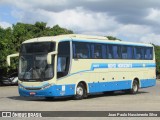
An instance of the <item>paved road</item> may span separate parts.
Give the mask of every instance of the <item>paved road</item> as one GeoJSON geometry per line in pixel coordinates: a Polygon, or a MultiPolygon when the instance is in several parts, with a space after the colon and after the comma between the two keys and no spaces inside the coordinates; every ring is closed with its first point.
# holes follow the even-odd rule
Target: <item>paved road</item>
{"type": "Polygon", "coordinates": [[[89,98],[88,99],[78,100],[73,100],[70,98],[65,98],[48,101],[43,98],[32,98],[20,97],[18,94],[17,86],[10,86],[0,87],[0,111],[97,111],[101,110],[104,111],[144,111],[142,110],[151,111],[156,111],[156,110],[160,111],[160,81],[157,81],[157,85],[154,87],[142,89],[140,89],[139,93],[135,95],[126,94],[122,92],[118,92],[110,95],[98,94],[89,96],[89,98]]]}
{"type": "MultiPolygon", "coordinates": [[[[73,100],[70,98],[57,99],[52,101],[48,101],[43,98],[32,98],[20,97],[18,94],[17,86],[10,86],[0,87],[0,111],[145,111],[160,111],[160,81],[157,81],[157,85],[154,87],[142,89],[140,89],[139,93],[135,95],[126,94],[122,92],[117,92],[113,94],[109,95],[100,94],[92,95],[87,99],[79,100],[73,100]]],[[[143,119],[144,120],[153,120],[157,119],[158,120],[160,118],[144,118],[146,117],[140,118],[128,118],[127,116],[126,120],[128,119],[139,120],[143,119]]],[[[98,120],[96,119],[103,120],[107,118],[99,118],[96,117],[92,118],[81,118],[79,119],[86,120],[98,120]]],[[[76,120],[80,118],[75,117],[71,118],[67,118],[59,117],[58,120],[71,120],[69,119],[76,120]]],[[[108,119],[115,120],[122,120],[125,118],[118,118],[112,117],[108,119]]],[[[30,118],[30,120],[34,120],[36,119],[34,118],[30,118]]],[[[53,119],[53,118],[46,118],[48,119],[54,120],[53,119]]],[[[22,119],[20,118],[16,118],[20,120],[22,119]]],[[[39,118],[38,118],[35,120],[39,120],[39,118]]]]}

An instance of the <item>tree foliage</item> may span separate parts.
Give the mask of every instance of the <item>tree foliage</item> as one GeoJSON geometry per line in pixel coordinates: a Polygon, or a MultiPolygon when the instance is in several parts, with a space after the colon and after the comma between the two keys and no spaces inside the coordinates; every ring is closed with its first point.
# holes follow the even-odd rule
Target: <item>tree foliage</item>
{"type": "Polygon", "coordinates": [[[119,40],[122,41],[120,39],[112,36],[104,36],[108,38],[108,40],[119,40]]]}
{"type": "Polygon", "coordinates": [[[12,61],[12,65],[11,67],[7,67],[6,60],[7,55],[15,53],[19,51],[21,43],[26,40],[33,38],[45,36],[52,36],[64,34],[73,34],[73,31],[63,28],[58,25],[56,25],[52,27],[47,27],[47,24],[43,22],[37,22],[34,24],[30,24],[18,23],[12,26],[12,28],[8,28],[4,29],[5,28],[0,27],[0,75],[6,75],[7,73],[8,72],[13,69],[16,69],[16,63],[19,61],[15,58],[16,59],[11,59],[12,61]]]}
{"type": "Polygon", "coordinates": [[[160,73],[160,46],[154,45],[155,51],[156,60],[156,64],[157,72],[160,73]]]}

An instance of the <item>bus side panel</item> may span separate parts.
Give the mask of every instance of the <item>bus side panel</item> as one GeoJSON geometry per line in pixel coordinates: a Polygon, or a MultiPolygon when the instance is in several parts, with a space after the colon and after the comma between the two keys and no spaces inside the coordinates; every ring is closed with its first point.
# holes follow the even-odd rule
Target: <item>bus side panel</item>
{"type": "Polygon", "coordinates": [[[89,91],[89,93],[93,93],[97,92],[97,87],[98,87],[97,83],[93,83],[95,82],[91,83],[88,83],[89,91]]]}
{"type": "Polygon", "coordinates": [[[144,88],[154,86],[156,85],[156,79],[142,79],[144,80],[140,80],[141,89],[142,88],[144,88]]]}
{"type": "Polygon", "coordinates": [[[90,83],[88,84],[89,88],[89,93],[99,92],[110,91],[123,90],[127,89],[131,89],[132,80],[127,80],[123,81],[119,81],[107,82],[100,82],[94,83],[94,85],[93,87],[93,83],[90,83]]]}

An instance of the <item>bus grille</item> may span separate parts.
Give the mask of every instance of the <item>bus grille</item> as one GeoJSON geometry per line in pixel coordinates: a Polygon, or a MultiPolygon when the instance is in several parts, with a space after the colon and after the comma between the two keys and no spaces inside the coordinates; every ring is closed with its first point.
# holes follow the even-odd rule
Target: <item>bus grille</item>
{"type": "Polygon", "coordinates": [[[28,90],[40,90],[42,88],[38,87],[28,87],[24,89],[28,90]]]}

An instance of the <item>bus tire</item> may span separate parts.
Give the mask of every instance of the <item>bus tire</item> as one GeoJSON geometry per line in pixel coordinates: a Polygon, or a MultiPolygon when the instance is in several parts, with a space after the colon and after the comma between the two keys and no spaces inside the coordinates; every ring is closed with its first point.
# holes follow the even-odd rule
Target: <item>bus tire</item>
{"type": "Polygon", "coordinates": [[[134,80],[132,86],[131,90],[130,88],[130,93],[133,94],[139,93],[138,92],[139,88],[139,84],[137,80],[134,80]]]}
{"type": "Polygon", "coordinates": [[[76,95],[74,97],[75,100],[80,100],[86,97],[87,92],[83,84],[81,83],[80,82],[77,86],[76,91],[76,95]]]}

